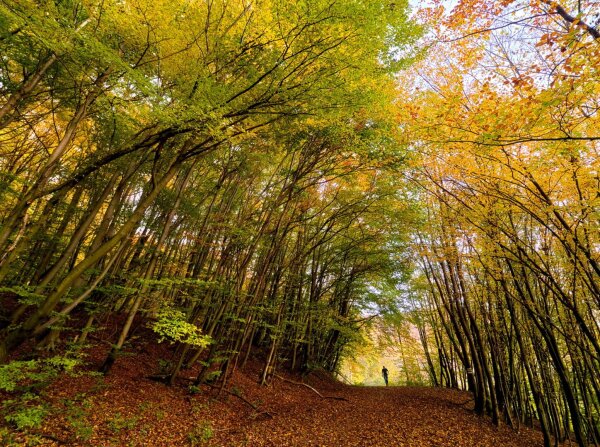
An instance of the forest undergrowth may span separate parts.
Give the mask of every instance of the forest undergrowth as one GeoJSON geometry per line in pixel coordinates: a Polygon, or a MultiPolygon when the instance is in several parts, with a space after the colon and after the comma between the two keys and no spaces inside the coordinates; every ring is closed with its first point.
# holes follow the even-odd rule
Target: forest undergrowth
{"type": "MultiPolygon", "coordinates": [[[[195,388],[191,384],[197,371],[184,371],[178,382],[171,387],[160,380],[160,364],[155,360],[169,354],[167,343],[158,343],[143,321],[137,321],[133,337],[112,372],[105,376],[95,372],[106,354],[108,332],[96,334],[89,346],[80,353],[82,364],[73,371],[42,384],[37,404],[44,408],[43,421],[38,427],[19,431],[4,424],[0,431],[3,446],[146,446],[150,447],[189,446],[293,446],[297,447],[312,446],[441,446],[500,446],[531,447],[541,445],[541,432],[523,426],[518,432],[506,426],[495,426],[489,418],[474,415],[472,395],[457,390],[422,387],[362,387],[343,384],[326,371],[317,370],[303,376],[282,369],[268,386],[258,384],[263,360],[251,359],[244,368],[236,371],[225,389],[208,383],[195,388]]],[[[2,400],[8,399],[10,393],[2,393],[2,400]]]]}

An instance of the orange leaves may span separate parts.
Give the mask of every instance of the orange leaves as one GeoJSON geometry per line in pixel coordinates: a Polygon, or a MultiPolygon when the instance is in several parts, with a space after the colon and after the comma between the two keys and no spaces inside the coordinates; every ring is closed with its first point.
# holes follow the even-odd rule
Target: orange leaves
{"type": "MultiPolygon", "coordinates": [[[[560,23],[560,16],[548,14],[548,2],[520,1],[489,2],[484,0],[463,0],[457,5],[443,23],[430,23],[439,34],[453,33],[457,39],[438,43],[424,60],[413,70],[403,75],[403,84],[418,86],[418,93],[405,94],[411,105],[402,107],[406,110],[399,119],[407,120],[411,135],[416,135],[428,142],[461,142],[467,144],[503,145],[534,140],[575,136],[596,135],[595,129],[600,122],[596,114],[587,113],[590,100],[595,97],[599,80],[600,52],[597,44],[573,27],[577,23],[560,23]]],[[[582,2],[582,17],[591,13],[589,2],[582,2]]]]}
{"type": "Polygon", "coordinates": [[[556,42],[557,38],[557,33],[545,33],[547,34],[543,34],[539,40],[534,46],[539,47],[545,45],[552,45],[556,42]]]}

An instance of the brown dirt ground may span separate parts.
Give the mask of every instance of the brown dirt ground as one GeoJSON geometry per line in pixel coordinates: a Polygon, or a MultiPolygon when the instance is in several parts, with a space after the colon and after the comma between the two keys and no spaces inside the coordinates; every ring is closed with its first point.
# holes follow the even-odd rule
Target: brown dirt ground
{"type": "MultiPolygon", "coordinates": [[[[268,387],[258,386],[261,363],[255,360],[233,374],[227,388],[231,393],[218,394],[217,390],[204,385],[197,394],[189,394],[187,378],[194,377],[197,371],[183,371],[181,382],[172,387],[147,378],[158,371],[158,358],[169,358],[167,346],[155,344],[140,328],[140,335],[117,362],[108,376],[83,375],[63,378],[44,390],[41,397],[54,408],[43,427],[35,433],[42,446],[90,446],[94,447],[123,446],[173,447],[180,446],[249,446],[392,447],[474,447],[501,446],[530,447],[542,445],[541,433],[523,426],[517,431],[505,426],[495,427],[489,419],[473,415],[470,394],[456,390],[410,387],[354,387],[340,384],[321,371],[304,378],[280,373],[289,380],[299,381],[304,380],[327,397],[335,396],[344,400],[324,399],[306,387],[275,378],[268,387]],[[233,394],[238,394],[261,410],[257,411],[233,394]]],[[[110,346],[96,337],[95,345],[88,351],[86,370],[92,371],[100,365],[110,346]]],[[[14,432],[12,446],[27,445],[32,436],[14,432]]]]}

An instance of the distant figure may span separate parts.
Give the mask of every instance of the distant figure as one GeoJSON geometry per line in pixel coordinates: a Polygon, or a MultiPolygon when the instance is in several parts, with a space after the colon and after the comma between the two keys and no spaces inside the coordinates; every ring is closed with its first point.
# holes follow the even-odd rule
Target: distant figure
{"type": "Polygon", "coordinates": [[[388,387],[388,371],[386,367],[384,366],[383,365],[382,371],[382,375],[384,379],[386,387],[387,385],[388,387]]]}

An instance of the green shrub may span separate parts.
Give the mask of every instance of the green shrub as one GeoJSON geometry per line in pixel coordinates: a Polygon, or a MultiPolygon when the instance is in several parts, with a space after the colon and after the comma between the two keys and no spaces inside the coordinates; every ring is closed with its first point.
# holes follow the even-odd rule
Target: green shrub
{"type": "Polygon", "coordinates": [[[171,342],[180,342],[200,347],[204,347],[210,344],[211,340],[210,336],[202,335],[200,328],[193,324],[187,322],[184,313],[178,310],[170,308],[167,308],[160,311],[157,319],[151,327],[153,331],[159,335],[159,342],[167,340],[171,342]]]}
{"type": "Polygon", "coordinates": [[[204,421],[194,427],[192,431],[188,433],[188,440],[192,446],[202,445],[212,439],[214,435],[213,429],[210,423],[206,421],[204,421]]]}
{"type": "Polygon", "coordinates": [[[82,362],[77,358],[66,356],[56,356],[46,359],[23,361],[13,361],[4,365],[0,365],[0,390],[11,393],[11,398],[4,401],[0,407],[5,421],[15,426],[20,430],[40,427],[49,410],[46,405],[39,403],[39,391],[48,385],[63,372],[71,372],[82,362]]]}
{"type": "Polygon", "coordinates": [[[48,384],[62,372],[72,372],[75,367],[81,363],[81,359],[64,356],[55,356],[47,359],[23,361],[13,361],[4,365],[0,365],[0,390],[9,392],[18,391],[26,391],[32,388],[37,388],[42,387],[48,384]]]}
{"type": "Polygon", "coordinates": [[[81,399],[85,396],[83,394],[77,396],[72,400],[68,399],[64,401],[66,409],[66,420],[77,438],[87,442],[93,436],[93,428],[90,424],[87,419],[91,406],[91,402],[87,399],[81,399]]]}
{"type": "Polygon", "coordinates": [[[30,393],[25,393],[17,399],[13,399],[5,400],[2,405],[6,421],[13,424],[17,429],[22,430],[33,428],[40,428],[46,415],[48,414],[48,408],[44,405],[34,403],[39,400],[39,396],[34,395],[30,393]]]}

